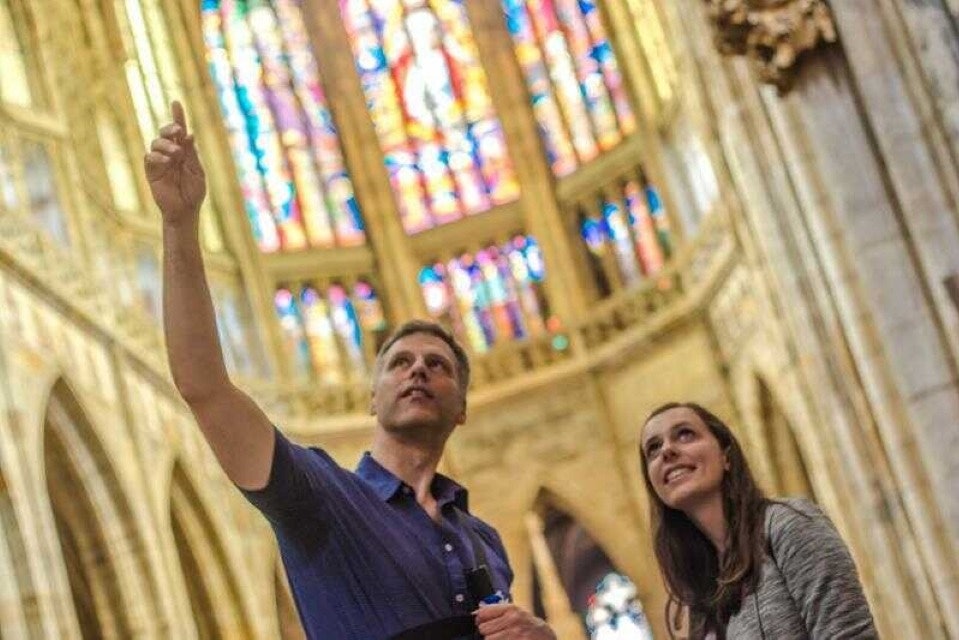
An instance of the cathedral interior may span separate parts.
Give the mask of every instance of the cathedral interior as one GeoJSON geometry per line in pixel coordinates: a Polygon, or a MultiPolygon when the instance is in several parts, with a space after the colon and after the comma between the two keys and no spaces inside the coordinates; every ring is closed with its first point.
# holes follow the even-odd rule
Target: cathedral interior
{"type": "Polygon", "coordinates": [[[141,167],[145,150],[177,98],[184,104],[208,177],[200,237],[222,345],[232,376],[293,440],[323,448],[351,468],[371,440],[370,373],[376,350],[392,328],[411,318],[433,318],[451,329],[471,353],[474,371],[467,422],[454,433],[440,468],[471,489],[471,509],[499,529],[515,569],[514,598],[548,620],[562,640],[666,638],[665,590],[654,556],[636,443],[645,414],[667,400],[695,400],[731,423],[769,495],[812,497],[831,516],[852,552],[883,638],[959,638],[959,4],[955,0],[58,0],[0,0],[0,638],[301,638],[301,630],[271,531],[223,475],[170,379],[161,326],[161,226],[141,167]]]}

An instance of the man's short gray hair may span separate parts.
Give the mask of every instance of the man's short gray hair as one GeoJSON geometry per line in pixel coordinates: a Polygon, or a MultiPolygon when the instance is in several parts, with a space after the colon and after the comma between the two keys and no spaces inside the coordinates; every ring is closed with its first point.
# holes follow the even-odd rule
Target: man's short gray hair
{"type": "Polygon", "coordinates": [[[373,376],[374,383],[382,371],[384,356],[397,341],[409,335],[421,333],[430,335],[439,338],[449,346],[455,357],[456,368],[458,385],[465,398],[469,385],[471,372],[468,354],[450,332],[443,326],[433,321],[415,319],[406,322],[401,325],[387,338],[378,351],[375,362],[373,376]]]}

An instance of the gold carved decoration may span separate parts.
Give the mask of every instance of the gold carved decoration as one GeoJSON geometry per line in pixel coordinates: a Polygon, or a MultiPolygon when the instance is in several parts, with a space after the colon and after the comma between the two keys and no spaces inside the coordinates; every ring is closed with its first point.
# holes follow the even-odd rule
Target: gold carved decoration
{"type": "Polygon", "coordinates": [[[824,43],[833,43],[838,38],[832,13],[825,0],[706,0],[709,14],[717,30],[717,46],[723,54],[745,55],[756,63],[761,81],[775,85],[782,91],[789,89],[795,70],[796,61],[803,54],[824,43]]]}

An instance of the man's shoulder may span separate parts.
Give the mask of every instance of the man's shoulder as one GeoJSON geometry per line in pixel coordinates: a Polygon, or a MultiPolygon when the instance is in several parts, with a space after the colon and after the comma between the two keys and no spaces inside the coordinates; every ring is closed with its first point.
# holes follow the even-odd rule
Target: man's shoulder
{"type": "Polygon", "coordinates": [[[481,518],[471,513],[467,514],[474,528],[479,534],[485,538],[488,543],[502,547],[503,545],[502,541],[496,528],[481,518]]]}

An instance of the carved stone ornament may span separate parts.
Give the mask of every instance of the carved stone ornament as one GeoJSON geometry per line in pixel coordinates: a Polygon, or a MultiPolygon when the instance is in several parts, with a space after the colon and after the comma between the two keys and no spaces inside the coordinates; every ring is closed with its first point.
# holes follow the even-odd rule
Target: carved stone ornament
{"type": "Polygon", "coordinates": [[[775,85],[782,91],[789,88],[797,59],[804,53],[812,50],[821,44],[836,42],[837,34],[832,13],[825,0],[707,0],[708,11],[717,31],[717,46],[723,54],[746,55],[756,63],[761,80],[775,85]]]}

